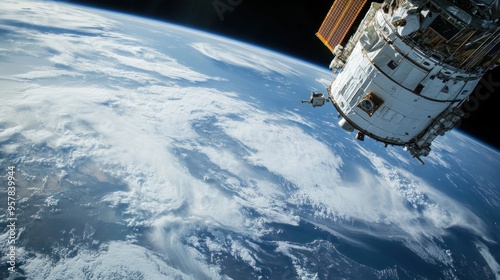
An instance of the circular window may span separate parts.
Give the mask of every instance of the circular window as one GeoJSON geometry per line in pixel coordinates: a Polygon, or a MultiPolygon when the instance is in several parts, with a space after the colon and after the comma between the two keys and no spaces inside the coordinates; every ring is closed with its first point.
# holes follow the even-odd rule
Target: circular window
{"type": "Polygon", "coordinates": [[[364,111],[369,111],[373,110],[374,106],[373,102],[369,99],[364,99],[363,101],[362,99],[360,106],[361,104],[362,109],[366,110],[364,111]]]}

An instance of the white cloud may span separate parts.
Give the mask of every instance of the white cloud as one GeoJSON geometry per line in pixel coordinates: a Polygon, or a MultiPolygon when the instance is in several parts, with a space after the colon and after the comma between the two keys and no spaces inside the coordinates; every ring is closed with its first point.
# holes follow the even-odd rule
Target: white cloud
{"type": "Polygon", "coordinates": [[[14,135],[22,131],[23,128],[20,126],[11,126],[13,127],[9,127],[0,132],[0,140],[4,141],[9,139],[10,138],[14,135]]]}
{"type": "Polygon", "coordinates": [[[331,84],[335,77],[333,74],[332,77],[325,77],[317,78],[316,81],[321,84],[326,88],[331,84]]]}
{"type": "Polygon", "coordinates": [[[327,184],[331,181],[339,181],[340,176],[337,170],[342,164],[342,160],[331,152],[325,145],[312,137],[294,125],[289,123],[283,122],[287,118],[277,118],[271,115],[263,113],[264,114],[256,114],[242,121],[234,121],[228,120],[221,124],[228,135],[240,141],[252,151],[247,160],[253,164],[258,166],[262,166],[279,175],[282,176],[299,187],[322,185],[327,184]]]}
{"type": "Polygon", "coordinates": [[[108,244],[102,245],[98,251],[93,250],[81,249],[74,257],[68,258],[63,258],[54,264],[50,257],[39,254],[35,256],[31,256],[25,260],[27,262],[22,267],[25,272],[33,279],[127,279],[161,279],[165,278],[186,279],[197,279],[194,277],[184,273],[172,266],[165,265],[168,261],[154,252],[139,246],[122,242],[111,242],[108,244]]]}
{"type": "Polygon", "coordinates": [[[19,22],[20,27],[13,27],[7,24],[3,25],[20,38],[29,38],[29,40],[16,40],[7,50],[9,56],[16,55],[16,49],[31,49],[31,55],[52,62],[51,66],[38,66],[34,70],[14,76],[15,78],[34,79],[67,76],[80,79],[87,73],[123,78],[143,83],[160,81],[160,77],[174,80],[182,79],[194,82],[201,82],[209,80],[221,80],[217,77],[211,77],[193,70],[179,63],[171,57],[150,47],[146,47],[142,39],[136,38],[126,35],[119,29],[120,23],[103,16],[66,5],[55,3],[45,3],[29,1],[19,3],[2,2],[2,19],[19,22]],[[42,32],[36,28],[46,28],[48,32],[42,32]],[[71,70],[56,69],[62,66],[66,67],[71,70]],[[94,57],[99,57],[99,62],[94,61],[94,57]],[[119,70],[114,69],[120,64],[119,70]]]}
{"type": "Polygon", "coordinates": [[[480,235],[487,236],[487,232],[483,223],[474,213],[455,200],[443,193],[427,184],[425,181],[402,168],[392,166],[380,157],[363,149],[359,149],[360,153],[364,154],[371,162],[383,181],[382,187],[398,194],[403,200],[407,204],[415,209],[420,209],[420,211],[416,211],[408,209],[401,212],[395,211],[395,215],[399,215],[399,213],[406,213],[410,216],[406,218],[396,216],[393,222],[398,224],[415,238],[419,236],[433,236],[442,234],[442,230],[454,226],[459,226],[470,230],[480,235]],[[413,223],[418,219],[423,219],[429,224],[421,224],[420,227],[415,227],[413,223]]]}
{"type": "MultiPolygon", "coordinates": [[[[28,24],[33,26],[50,27],[55,27],[60,29],[77,30],[88,32],[105,31],[116,26],[117,22],[108,18],[100,16],[90,12],[53,1],[16,1],[6,0],[2,2],[2,20],[7,20],[21,23],[21,27],[28,24]]],[[[4,27],[18,31],[18,28],[12,28],[9,24],[4,27]]],[[[24,26],[29,29],[32,26],[24,26]]]]}
{"type": "Polygon", "coordinates": [[[240,43],[237,45],[228,42],[221,44],[215,44],[202,42],[190,44],[192,47],[208,57],[218,61],[237,66],[251,69],[263,73],[278,73],[284,75],[300,75],[300,72],[293,68],[280,57],[274,55],[267,51],[240,43]]]}
{"type": "MultiPolygon", "coordinates": [[[[320,279],[317,273],[308,271],[303,267],[303,263],[307,263],[308,260],[300,259],[291,251],[311,251],[311,249],[305,246],[301,246],[279,241],[277,244],[278,246],[275,251],[291,259],[295,272],[299,279],[320,279]]],[[[292,276],[285,272],[284,276],[289,275],[287,276],[292,276]]]]}
{"type": "Polygon", "coordinates": [[[500,265],[498,262],[491,253],[487,246],[484,244],[478,241],[477,243],[476,241],[476,246],[491,270],[491,271],[495,276],[497,280],[500,279],[500,265]]]}

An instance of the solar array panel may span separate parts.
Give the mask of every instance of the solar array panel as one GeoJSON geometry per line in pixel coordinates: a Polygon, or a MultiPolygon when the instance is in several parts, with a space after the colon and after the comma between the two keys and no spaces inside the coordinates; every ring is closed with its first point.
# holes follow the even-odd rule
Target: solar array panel
{"type": "Polygon", "coordinates": [[[335,0],[320,28],[316,35],[332,52],[337,45],[341,43],[355,21],[355,20],[368,0],[335,0]]]}

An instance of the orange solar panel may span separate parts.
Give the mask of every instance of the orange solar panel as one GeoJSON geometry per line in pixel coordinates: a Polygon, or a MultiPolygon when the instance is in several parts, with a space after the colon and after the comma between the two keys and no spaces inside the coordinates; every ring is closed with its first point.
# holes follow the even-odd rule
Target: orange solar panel
{"type": "Polygon", "coordinates": [[[341,43],[355,21],[358,15],[367,1],[368,0],[335,0],[320,28],[316,35],[333,53],[334,47],[341,43]]]}

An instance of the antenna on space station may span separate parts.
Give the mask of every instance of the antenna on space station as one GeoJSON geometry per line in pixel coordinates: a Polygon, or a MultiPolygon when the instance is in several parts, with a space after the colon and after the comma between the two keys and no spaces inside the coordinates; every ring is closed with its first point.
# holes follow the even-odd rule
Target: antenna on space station
{"type": "Polygon", "coordinates": [[[472,92],[485,72],[500,65],[500,0],[452,0],[444,2],[440,0],[387,0],[382,3],[373,2],[367,7],[367,0],[335,0],[316,35],[334,55],[329,67],[337,74],[328,88],[328,97],[314,95],[303,103],[322,104],[330,100],[341,117],[340,126],[349,132],[358,131],[356,138],[361,141],[366,136],[388,145],[401,146],[423,164],[422,158],[431,152],[431,144],[435,138],[451,130],[464,114],[460,108],[472,92]]]}

